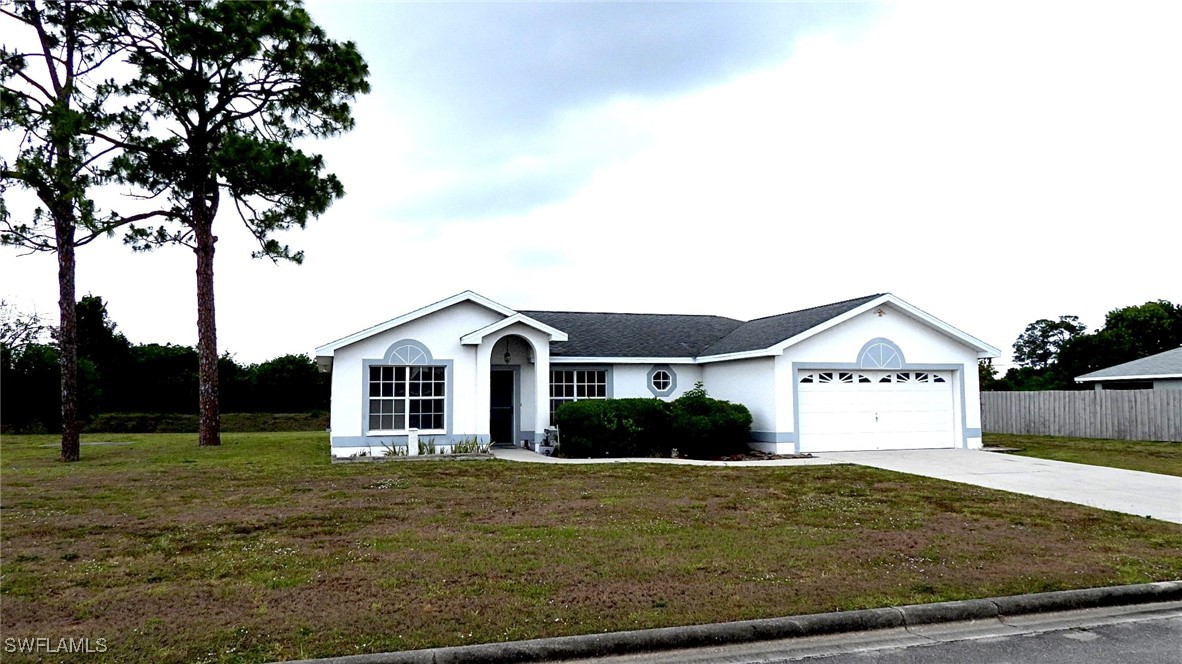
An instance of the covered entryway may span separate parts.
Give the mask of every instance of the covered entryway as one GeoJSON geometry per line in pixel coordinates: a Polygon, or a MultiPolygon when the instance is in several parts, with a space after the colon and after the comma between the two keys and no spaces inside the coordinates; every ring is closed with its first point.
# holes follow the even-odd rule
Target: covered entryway
{"type": "Polygon", "coordinates": [[[883,370],[851,369],[843,370],[799,370],[797,378],[798,436],[800,452],[867,450],[890,450],[956,447],[955,405],[952,371],[883,370]]]}

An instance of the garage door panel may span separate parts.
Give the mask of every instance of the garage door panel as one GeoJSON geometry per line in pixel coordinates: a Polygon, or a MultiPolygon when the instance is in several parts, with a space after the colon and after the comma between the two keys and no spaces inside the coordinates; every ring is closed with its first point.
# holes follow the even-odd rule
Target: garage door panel
{"type": "Polygon", "coordinates": [[[799,438],[802,452],[953,447],[955,427],[951,371],[875,371],[852,372],[817,370],[800,373],[798,380],[799,438]]]}

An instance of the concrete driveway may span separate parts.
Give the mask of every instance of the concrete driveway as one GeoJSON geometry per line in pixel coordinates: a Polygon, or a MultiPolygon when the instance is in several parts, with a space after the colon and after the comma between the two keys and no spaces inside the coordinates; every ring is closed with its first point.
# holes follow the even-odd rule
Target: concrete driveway
{"type": "Polygon", "coordinates": [[[863,452],[833,452],[816,454],[821,458],[918,475],[1079,504],[1182,524],[1182,477],[1040,459],[979,450],[943,449],[863,452]]]}

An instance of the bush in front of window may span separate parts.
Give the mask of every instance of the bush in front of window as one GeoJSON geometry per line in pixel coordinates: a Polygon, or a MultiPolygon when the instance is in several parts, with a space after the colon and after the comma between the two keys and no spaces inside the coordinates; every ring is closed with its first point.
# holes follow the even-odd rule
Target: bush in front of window
{"type": "Polygon", "coordinates": [[[589,399],[563,404],[555,412],[555,423],[562,433],[558,455],[575,458],[669,456],[673,447],[688,457],[707,459],[744,452],[748,446],[752,418],[746,406],[709,397],[703,388],[697,387],[672,402],[655,399],[589,399]]]}
{"type": "Polygon", "coordinates": [[[588,399],[562,404],[555,412],[555,422],[561,433],[561,442],[557,452],[562,456],[579,458],[598,457],[629,457],[668,456],[671,448],[670,433],[671,418],[667,403],[655,398],[627,398],[623,399],[588,399]]]}

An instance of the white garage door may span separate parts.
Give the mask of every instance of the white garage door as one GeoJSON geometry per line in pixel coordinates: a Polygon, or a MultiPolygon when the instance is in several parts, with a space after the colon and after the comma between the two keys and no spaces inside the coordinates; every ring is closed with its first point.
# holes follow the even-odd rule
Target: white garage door
{"type": "Polygon", "coordinates": [[[799,441],[801,452],[936,448],[954,447],[954,403],[951,371],[802,370],[798,372],[799,441]]]}

